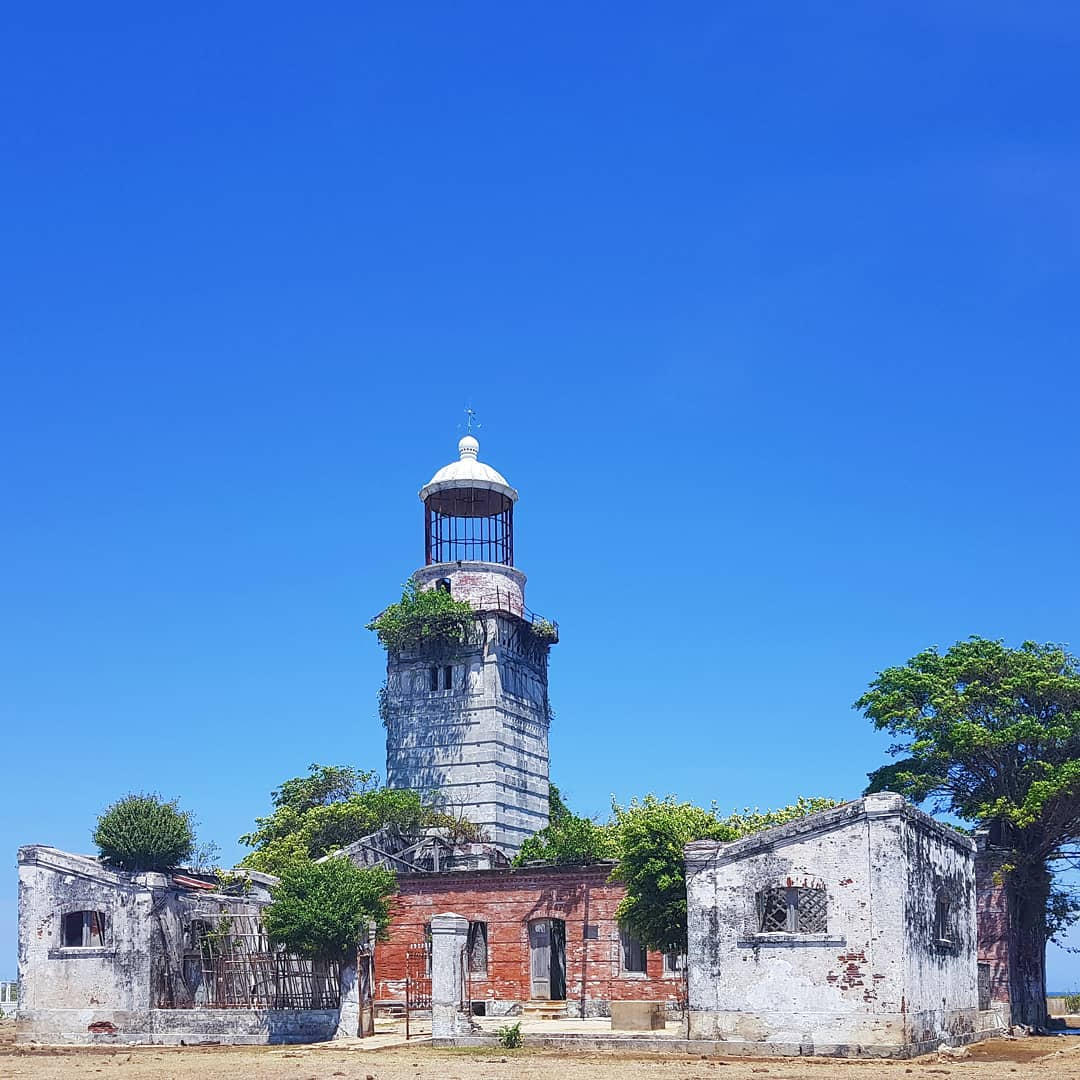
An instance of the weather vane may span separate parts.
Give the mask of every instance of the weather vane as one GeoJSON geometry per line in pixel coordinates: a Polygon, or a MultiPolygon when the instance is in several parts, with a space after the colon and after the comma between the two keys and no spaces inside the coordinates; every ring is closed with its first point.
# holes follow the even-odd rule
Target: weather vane
{"type": "Polygon", "coordinates": [[[474,430],[479,430],[482,426],[478,420],[476,412],[470,407],[465,407],[465,411],[467,419],[465,425],[465,434],[472,435],[474,430]]]}

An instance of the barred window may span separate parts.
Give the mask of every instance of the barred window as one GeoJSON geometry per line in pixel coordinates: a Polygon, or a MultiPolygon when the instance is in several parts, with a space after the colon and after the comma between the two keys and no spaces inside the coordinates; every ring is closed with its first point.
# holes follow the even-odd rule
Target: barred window
{"type": "Polygon", "coordinates": [[[758,924],[760,933],[824,933],[827,929],[827,903],[826,890],[821,887],[777,887],[761,890],[758,894],[758,924]]]}

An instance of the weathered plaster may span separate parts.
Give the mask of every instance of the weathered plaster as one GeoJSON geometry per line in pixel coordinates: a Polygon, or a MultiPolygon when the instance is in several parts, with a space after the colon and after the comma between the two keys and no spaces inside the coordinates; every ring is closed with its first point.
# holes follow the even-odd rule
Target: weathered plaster
{"type": "Polygon", "coordinates": [[[868,797],[734,843],[699,842],[687,846],[690,1037],[796,1048],[794,1052],[904,1054],[945,1041],[957,1043],[974,1038],[988,1025],[979,1015],[976,982],[973,845],[968,838],[935,822],[893,794],[868,797]],[[824,886],[828,905],[827,930],[819,934],[759,934],[757,900],[759,890],[779,886],[824,886]],[[949,894],[955,931],[946,944],[935,933],[936,901],[943,889],[949,894]]]}

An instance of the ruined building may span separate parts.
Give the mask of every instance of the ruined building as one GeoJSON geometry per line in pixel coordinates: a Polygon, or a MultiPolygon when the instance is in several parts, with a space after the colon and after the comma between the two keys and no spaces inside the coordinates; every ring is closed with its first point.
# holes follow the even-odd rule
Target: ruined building
{"type": "Polygon", "coordinates": [[[514,507],[519,495],[496,470],[478,460],[478,441],[469,434],[459,441],[459,460],[440,469],[420,491],[425,517],[425,565],[413,575],[419,589],[442,588],[473,606],[476,616],[464,643],[426,640],[407,650],[388,650],[386,686],[380,703],[387,734],[387,785],[421,791],[483,829],[487,839],[511,853],[548,822],[549,760],[548,650],[558,637],[556,624],[536,617],[524,604],[525,576],[514,564],[514,507]]]}
{"type": "Polygon", "coordinates": [[[975,844],[968,836],[940,823],[892,793],[878,793],[730,843],[699,841],[686,846],[689,946],[690,1037],[740,1045],[761,1053],[910,1055],[983,1037],[1008,1023],[1007,1008],[992,1001],[978,963],[975,844]]]}
{"type": "Polygon", "coordinates": [[[105,865],[101,859],[65,852],[43,845],[26,845],[19,850],[19,1007],[16,1038],[23,1043],[122,1043],[191,1044],[208,1040],[235,1043],[304,1042],[355,1033],[360,1019],[356,967],[296,957],[270,945],[260,917],[276,878],[250,870],[236,871],[229,879],[188,871],[130,873],[105,865]]]}

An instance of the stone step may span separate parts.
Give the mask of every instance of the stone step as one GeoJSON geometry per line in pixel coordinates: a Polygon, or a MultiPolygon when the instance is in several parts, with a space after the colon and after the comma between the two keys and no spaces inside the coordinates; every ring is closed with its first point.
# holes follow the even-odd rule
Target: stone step
{"type": "Polygon", "coordinates": [[[522,1005],[522,1015],[537,1019],[556,1019],[566,1017],[566,1004],[565,1000],[556,1001],[543,999],[532,999],[522,1005]]]}

